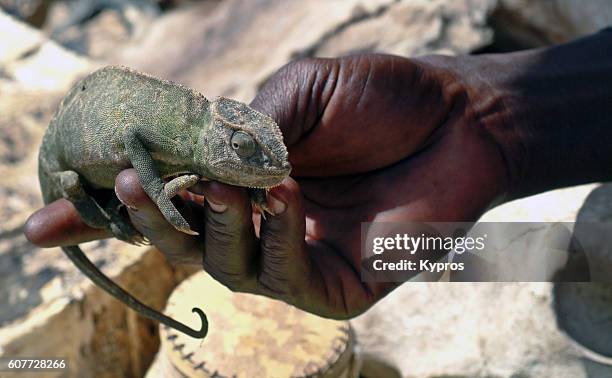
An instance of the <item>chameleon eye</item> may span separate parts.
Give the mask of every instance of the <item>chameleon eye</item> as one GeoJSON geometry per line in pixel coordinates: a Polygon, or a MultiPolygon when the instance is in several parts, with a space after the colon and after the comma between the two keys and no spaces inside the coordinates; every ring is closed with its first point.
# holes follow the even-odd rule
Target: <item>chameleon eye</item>
{"type": "Polygon", "coordinates": [[[256,145],[255,141],[252,136],[242,131],[235,131],[231,138],[231,146],[238,156],[243,158],[247,158],[253,156],[256,150],[256,145]]]}

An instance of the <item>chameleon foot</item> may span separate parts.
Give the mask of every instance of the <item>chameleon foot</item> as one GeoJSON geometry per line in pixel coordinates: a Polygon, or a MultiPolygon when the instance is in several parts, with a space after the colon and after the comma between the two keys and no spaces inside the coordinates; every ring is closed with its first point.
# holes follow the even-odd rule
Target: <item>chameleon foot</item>
{"type": "Polygon", "coordinates": [[[179,231],[186,234],[196,236],[200,234],[190,228],[177,227],[177,226],[173,224],[174,228],[179,231]]]}
{"type": "Polygon", "coordinates": [[[170,199],[164,193],[157,198],[156,203],[160,211],[166,220],[177,230],[190,235],[199,235],[199,233],[191,229],[189,224],[180,213],[176,208],[170,199]]]}
{"type": "Polygon", "coordinates": [[[169,182],[164,185],[164,191],[168,198],[171,198],[177,195],[180,191],[188,188],[196,184],[200,179],[200,175],[183,175],[173,179],[169,182]]]}
{"type": "Polygon", "coordinates": [[[105,206],[105,210],[110,219],[107,229],[111,232],[114,237],[120,240],[136,245],[145,245],[148,241],[133,225],[126,214],[121,212],[122,209],[125,205],[121,203],[117,197],[113,197],[105,206]]]}
{"type": "Polygon", "coordinates": [[[258,203],[254,201],[251,202],[252,207],[258,211],[260,213],[264,220],[267,219],[266,213],[274,217],[275,213],[271,210],[266,202],[262,203],[258,203]]]}
{"type": "Polygon", "coordinates": [[[265,189],[249,189],[249,193],[251,198],[251,204],[254,209],[257,209],[264,219],[266,219],[266,214],[270,214],[271,216],[275,215],[268,205],[266,195],[267,193],[265,189]]]}
{"type": "MultiPolygon", "coordinates": [[[[164,188],[164,192],[167,198],[171,198],[177,195],[180,191],[188,188],[196,184],[200,179],[200,175],[183,175],[173,179],[169,182],[165,184],[164,188]]],[[[170,215],[171,219],[175,219],[176,222],[171,221],[166,217],[175,228],[180,231],[187,234],[192,235],[196,235],[200,234],[194,231],[189,227],[184,227],[183,224],[186,223],[182,217],[178,218],[173,210],[170,215]]]]}
{"type": "Polygon", "coordinates": [[[132,232],[130,231],[126,232],[123,228],[124,224],[110,223],[109,230],[115,238],[129,243],[137,246],[152,245],[149,239],[144,236],[137,231],[132,232]]]}

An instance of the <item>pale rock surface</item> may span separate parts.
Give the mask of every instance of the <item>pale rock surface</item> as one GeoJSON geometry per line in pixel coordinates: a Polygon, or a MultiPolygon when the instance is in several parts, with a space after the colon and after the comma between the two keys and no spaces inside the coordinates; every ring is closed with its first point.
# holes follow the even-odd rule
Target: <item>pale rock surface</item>
{"type": "MultiPolygon", "coordinates": [[[[40,292],[45,299],[26,315],[0,329],[0,356],[55,356],[67,358],[70,365],[69,376],[97,376],[102,377],[143,376],[158,347],[157,324],[143,319],[101,290],[84,281],[81,275],[72,267],[66,267],[66,271],[60,274],[41,288],[40,292]]],[[[114,249],[107,248],[94,255],[99,263],[104,252],[104,270],[122,286],[151,306],[158,309],[163,308],[167,297],[176,283],[173,269],[168,266],[159,252],[152,249],[139,249],[114,243],[114,249]]],[[[44,260],[65,260],[59,250],[45,251],[49,256],[44,260]]]]}
{"type": "Polygon", "coordinates": [[[5,73],[13,78],[16,82],[24,85],[31,89],[50,90],[56,90],[66,88],[73,84],[75,77],[87,75],[95,66],[88,60],[62,48],[52,41],[46,41],[18,61],[8,63],[4,68],[5,73]]]}
{"type": "Polygon", "coordinates": [[[143,36],[159,13],[158,5],[152,0],[139,0],[123,1],[124,7],[120,8],[116,6],[122,2],[115,1],[115,7],[111,6],[113,2],[98,2],[90,0],[79,0],[68,2],[53,2],[49,8],[44,25],[45,32],[52,36],[53,40],[70,50],[94,58],[101,59],[114,52],[123,45],[132,40],[143,36]],[[71,25],[75,19],[75,14],[79,14],[84,9],[94,12],[87,21],[71,25]],[[97,7],[89,8],[96,3],[97,7]]]}
{"type": "MultiPolygon", "coordinates": [[[[394,367],[402,376],[430,378],[443,376],[462,377],[565,377],[579,378],[612,376],[612,360],[605,356],[612,356],[612,344],[609,336],[612,331],[612,301],[609,297],[610,287],[603,284],[499,283],[434,283],[410,282],[403,285],[364,314],[351,322],[356,331],[363,353],[372,359],[394,367]],[[574,338],[598,353],[577,346],[574,338]]],[[[482,217],[480,221],[495,222],[574,222],[603,221],[612,219],[612,192],[609,185],[591,184],[553,191],[511,202],[493,209],[482,217]]],[[[547,229],[533,231],[533,238],[547,238],[547,229]]],[[[596,253],[600,246],[584,243],[584,247],[596,253]]]]}
{"type": "Polygon", "coordinates": [[[468,53],[491,42],[493,33],[487,24],[487,18],[495,4],[495,0],[439,1],[416,0],[414,1],[402,1],[391,4],[383,13],[364,16],[363,20],[343,25],[323,38],[314,46],[302,53],[303,55],[334,56],[363,52],[382,52],[410,57],[425,54],[437,53],[444,54],[463,54],[468,53]]]}
{"type": "Polygon", "coordinates": [[[24,20],[30,19],[37,14],[40,10],[44,6],[45,0],[0,0],[0,9],[9,14],[19,19],[24,20]]]}
{"type": "Polygon", "coordinates": [[[6,35],[12,38],[0,38],[0,78],[6,78],[10,80],[12,85],[18,85],[32,91],[40,90],[62,92],[68,89],[77,77],[88,73],[96,67],[95,63],[88,59],[77,55],[62,48],[54,42],[47,39],[45,35],[38,30],[32,28],[1,11],[0,12],[0,35],[6,35]]]}
{"type": "MultiPolygon", "coordinates": [[[[78,53],[95,58],[102,58],[107,54],[116,50],[117,46],[128,42],[130,38],[130,33],[126,26],[121,20],[121,16],[118,12],[111,10],[105,10],[89,21],[85,26],[77,25],[69,28],[63,32],[54,36],[54,39],[63,46],[78,53]]],[[[45,27],[51,34],[55,25],[69,16],[69,11],[64,3],[56,3],[49,15],[49,19],[45,27]]]]}
{"type": "Polygon", "coordinates": [[[15,59],[39,45],[44,38],[40,32],[32,28],[1,11],[0,12],[0,35],[6,36],[10,35],[13,38],[0,38],[0,65],[3,65],[10,61],[15,59]]]}
{"type": "Polygon", "coordinates": [[[196,88],[209,97],[223,95],[249,102],[256,93],[256,88],[281,66],[295,58],[309,56],[333,56],[354,52],[386,52],[408,55],[430,52],[465,53],[481,47],[491,41],[491,32],[483,23],[496,2],[492,0],[437,0],[433,1],[353,0],[335,1],[319,0],[303,1],[257,0],[250,1],[228,0],[214,6],[205,2],[164,15],[150,30],[147,36],[109,59],[114,62],[131,66],[196,88]]]}

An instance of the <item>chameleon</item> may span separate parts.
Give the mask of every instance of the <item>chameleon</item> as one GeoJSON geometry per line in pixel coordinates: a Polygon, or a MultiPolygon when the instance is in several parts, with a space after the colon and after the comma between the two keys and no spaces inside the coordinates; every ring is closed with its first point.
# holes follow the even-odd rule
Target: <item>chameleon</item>
{"type": "MultiPolygon", "coordinates": [[[[170,200],[178,193],[202,180],[212,180],[248,188],[252,203],[263,215],[272,213],[266,202],[266,190],[277,185],[290,174],[291,167],[280,129],[273,119],[236,100],[220,97],[210,101],[198,92],[184,86],[123,67],[108,66],[97,70],[77,83],[67,94],[52,117],[39,150],[38,173],[44,204],[63,198],[71,201],[87,226],[108,230],[117,239],[138,245],[150,242],[136,230],[126,215],[125,208],[114,191],[115,178],[123,169],[134,167],[144,190],[155,203],[167,221],[181,232],[197,235],[170,200]]],[[[107,277],[88,259],[79,246],[62,246],[63,251],[82,273],[107,292],[144,316],[196,338],[204,338],[208,330],[207,317],[200,308],[192,308],[202,322],[201,329],[193,329],[143,304],[107,277]]]]}

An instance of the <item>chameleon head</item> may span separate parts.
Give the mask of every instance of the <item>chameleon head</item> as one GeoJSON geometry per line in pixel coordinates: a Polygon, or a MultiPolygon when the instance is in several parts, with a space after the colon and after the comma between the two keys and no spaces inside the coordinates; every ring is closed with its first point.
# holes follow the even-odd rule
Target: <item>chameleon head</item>
{"type": "Polygon", "coordinates": [[[243,103],[223,97],[219,97],[210,104],[211,118],[210,127],[200,136],[201,149],[202,153],[197,157],[203,160],[195,162],[200,165],[204,165],[209,173],[207,178],[234,185],[255,188],[268,188],[278,185],[291,172],[291,167],[288,161],[288,153],[283,141],[282,135],[278,126],[271,118],[255,110],[243,103]]]}

